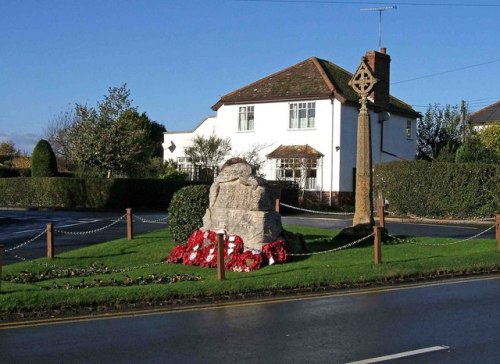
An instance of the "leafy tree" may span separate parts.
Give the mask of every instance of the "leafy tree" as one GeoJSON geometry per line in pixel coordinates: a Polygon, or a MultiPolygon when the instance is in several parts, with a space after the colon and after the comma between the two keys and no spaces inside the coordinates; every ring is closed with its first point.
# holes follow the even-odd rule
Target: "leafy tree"
{"type": "Polygon", "coordinates": [[[479,132],[479,137],[486,148],[494,152],[498,155],[500,155],[500,125],[491,125],[486,127],[479,132]]]}
{"type": "Polygon", "coordinates": [[[49,142],[43,139],[41,139],[36,145],[34,149],[32,154],[31,169],[31,173],[32,177],[52,177],[57,176],[57,164],[56,157],[49,142]]]}
{"type": "Polygon", "coordinates": [[[500,163],[500,126],[490,126],[479,132],[474,134],[457,150],[456,157],[456,162],[471,162],[494,163],[500,163]]]}
{"type": "Polygon", "coordinates": [[[218,167],[231,150],[231,143],[229,138],[220,138],[213,134],[207,138],[200,135],[195,136],[190,146],[184,148],[184,154],[191,159],[192,163],[202,168],[207,174],[204,179],[210,180],[213,176],[213,173],[218,167]]]}
{"type": "Polygon", "coordinates": [[[71,129],[70,135],[72,156],[83,171],[93,173],[99,176],[125,175],[132,176],[136,174],[152,155],[155,144],[151,139],[153,134],[153,124],[145,113],[140,114],[136,107],[131,106],[130,92],[125,83],[122,87],[110,87],[102,102],[98,103],[97,109],[83,105],[76,105],[76,121],[71,129]]]}
{"type": "Polygon", "coordinates": [[[417,126],[417,158],[425,160],[436,160],[439,156],[441,160],[454,160],[455,152],[461,144],[463,133],[468,122],[462,120],[463,111],[462,114],[458,107],[447,105],[443,108],[438,104],[429,106],[424,116],[419,122],[417,126]]]}
{"type": "Polygon", "coordinates": [[[163,157],[163,149],[162,144],[164,140],[164,134],[167,130],[165,126],[155,121],[150,121],[150,128],[149,141],[152,145],[152,157],[163,157]]]}

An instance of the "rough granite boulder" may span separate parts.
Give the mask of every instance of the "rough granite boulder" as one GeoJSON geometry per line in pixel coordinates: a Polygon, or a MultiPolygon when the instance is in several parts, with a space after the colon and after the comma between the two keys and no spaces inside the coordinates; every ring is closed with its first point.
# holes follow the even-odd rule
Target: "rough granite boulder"
{"type": "Polygon", "coordinates": [[[223,229],[230,234],[239,235],[243,240],[246,247],[261,250],[263,244],[271,242],[277,239],[282,231],[281,217],[274,209],[275,201],[280,195],[279,189],[269,186],[266,180],[255,175],[250,165],[241,159],[233,159],[226,163],[210,188],[209,206],[203,218],[203,230],[215,230],[223,229]]]}

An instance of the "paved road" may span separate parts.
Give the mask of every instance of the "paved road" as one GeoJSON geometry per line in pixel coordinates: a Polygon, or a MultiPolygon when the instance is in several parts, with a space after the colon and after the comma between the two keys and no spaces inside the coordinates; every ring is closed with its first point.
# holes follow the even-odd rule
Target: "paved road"
{"type": "MultiPolygon", "coordinates": [[[[493,221],[489,224],[484,222],[480,225],[474,224],[461,225],[451,224],[436,224],[410,223],[398,222],[394,220],[390,221],[386,220],[386,227],[391,234],[396,235],[419,236],[437,237],[466,238],[475,235],[485,230],[489,227],[494,225],[493,221]]],[[[352,218],[318,217],[315,215],[307,215],[305,216],[286,216],[282,218],[283,223],[286,224],[324,228],[344,228],[352,225],[352,218]]],[[[480,238],[495,239],[495,229],[491,229],[480,238]]]]}
{"type": "MultiPolygon", "coordinates": [[[[35,237],[45,230],[48,223],[53,223],[56,230],[73,233],[78,233],[78,235],[71,235],[60,233],[56,233],[54,238],[55,254],[127,236],[126,223],[124,216],[125,212],[63,211],[24,211],[0,210],[0,242],[6,250],[28,241],[35,237]],[[101,230],[105,226],[110,227],[101,230]]],[[[134,234],[140,234],[156,230],[166,226],[166,212],[134,212],[134,234]]],[[[4,256],[4,263],[9,264],[20,260],[13,255],[28,259],[46,256],[46,235],[42,235],[34,241],[19,249],[11,251],[4,256]]]]}
{"type": "Polygon", "coordinates": [[[18,328],[0,327],[0,362],[5,363],[270,363],[345,363],[396,355],[401,356],[394,363],[497,363],[500,356],[500,276],[469,280],[438,282],[424,285],[395,287],[387,289],[365,290],[335,293],[322,297],[304,297],[265,303],[250,303],[207,308],[113,318],[98,318],[91,321],[42,324],[18,328]]]}
{"type": "MultiPolygon", "coordinates": [[[[123,216],[125,212],[63,211],[37,210],[39,211],[0,210],[0,242],[7,249],[14,247],[29,240],[44,231],[48,222],[52,222],[55,229],[64,231],[85,233],[80,235],[68,235],[57,233],[55,237],[55,254],[110,240],[126,237],[126,224],[124,219],[101,231],[93,233],[86,233],[110,225],[123,216]]],[[[458,238],[463,239],[477,234],[484,230],[486,226],[468,226],[417,224],[394,222],[387,222],[387,226],[390,233],[396,235],[421,236],[434,236],[458,238]]],[[[313,216],[286,216],[282,218],[283,224],[287,224],[327,228],[343,228],[351,225],[352,220],[348,217],[342,219],[313,216]]],[[[9,264],[20,260],[12,256],[15,254],[23,258],[30,259],[46,256],[46,236],[44,235],[22,248],[5,254],[4,264],[9,264]]],[[[143,223],[140,218],[152,221],[163,219],[167,216],[165,212],[133,212],[137,217],[134,224],[134,230],[136,234],[150,232],[165,226],[165,219],[160,223],[143,223]]],[[[480,237],[494,239],[496,231],[492,230],[480,237]]]]}

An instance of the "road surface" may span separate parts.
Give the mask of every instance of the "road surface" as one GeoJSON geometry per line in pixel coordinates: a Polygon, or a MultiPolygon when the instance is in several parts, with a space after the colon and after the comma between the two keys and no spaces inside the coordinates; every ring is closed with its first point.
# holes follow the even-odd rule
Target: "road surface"
{"type": "Polygon", "coordinates": [[[395,287],[332,293],[323,296],[300,297],[263,302],[251,302],[214,307],[192,308],[176,311],[137,312],[118,317],[95,317],[80,321],[73,320],[40,322],[18,327],[0,323],[0,363],[7,363],[224,363],[318,363],[387,362],[392,358],[391,363],[466,363],[497,364],[500,357],[500,276],[395,287]]]}

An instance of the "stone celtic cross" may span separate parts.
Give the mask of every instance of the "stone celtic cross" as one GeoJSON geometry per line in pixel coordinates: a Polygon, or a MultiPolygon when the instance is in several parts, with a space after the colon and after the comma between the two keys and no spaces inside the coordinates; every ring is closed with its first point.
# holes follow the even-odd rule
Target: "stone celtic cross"
{"type": "Polygon", "coordinates": [[[364,57],[363,57],[359,66],[349,83],[359,96],[361,106],[358,117],[357,140],[356,173],[355,206],[355,214],[353,220],[353,226],[362,229],[370,228],[374,224],[372,209],[373,205],[372,200],[372,170],[370,120],[370,116],[366,105],[368,96],[377,82],[377,80],[374,76],[364,57]]]}
{"type": "Polygon", "coordinates": [[[378,81],[374,76],[370,68],[366,62],[366,58],[363,57],[359,66],[352,78],[349,82],[349,84],[360,97],[360,102],[362,110],[366,109],[366,101],[368,96],[372,90],[375,85],[378,81]]]}

